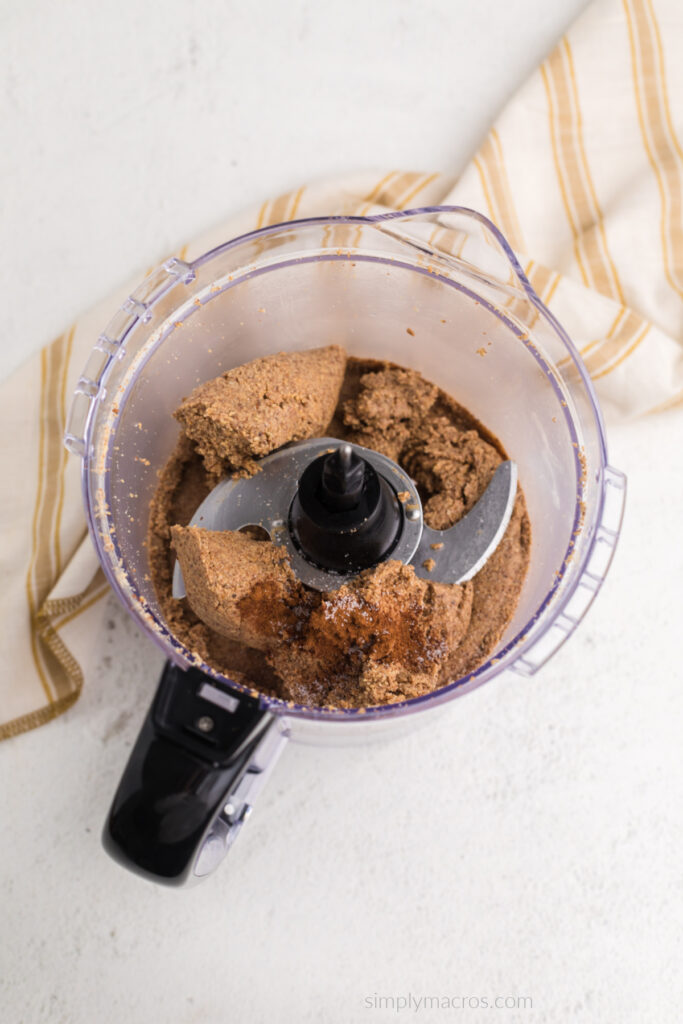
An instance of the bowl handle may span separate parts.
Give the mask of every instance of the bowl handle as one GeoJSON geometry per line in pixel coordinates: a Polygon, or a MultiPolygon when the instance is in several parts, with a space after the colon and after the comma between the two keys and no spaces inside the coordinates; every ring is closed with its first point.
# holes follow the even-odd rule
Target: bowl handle
{"type": "Polygon", "coordinates": [[[540,669],[573,633],[584,617],[604,582],[613,558],[621,530],[626,498],[627,480],[622,472],[609,465],[603,469],[601,504],[598,520],[595,526],[588,556],[576,585],[570,595],[564,599],[549,628],[519,657],[510,665],[510,671],[523,676],[530,676],[540,669]]]}
{"type": "Polygon", "coordinates": [[[249,814],[255,795],[265,782],[288,738],[283,718],[261,708],[257,699],[225,689],[198,669],[183,670],[167,662],[157,690],[123,774],[104,829],[103,844],[108,853],[123,866],[154,881],[173,886],[190,885],[210,873],[225,856],[249,814]]]}

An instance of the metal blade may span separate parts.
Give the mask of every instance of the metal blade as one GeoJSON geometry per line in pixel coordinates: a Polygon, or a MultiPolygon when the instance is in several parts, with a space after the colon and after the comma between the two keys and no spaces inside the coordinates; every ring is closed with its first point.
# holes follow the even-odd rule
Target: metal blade
{"type": "MultiPolygon", "coordinates": [[[[197,509],[189,525],[212,531],[239,530],[246,526],[258,526],[265,529],[274,543],[284,543],[288,513],[302,473],[311,460],[326,450],[334,450],[340,443],[332,438],[319,438],[280,449],[260,461],[258,473],[248,478],[227,478],[216,486],[197,509]]],[[[176,559],[173,576],[173,597],[179,599],[185,597],[186,593],[180,565],[176,559]]]]}
{"type": "MultiPolygon", "coordinates": [[[[423,524],[422,507],[416,485],[399,466],[379,453],[353,445],[354,450],[371,462],[401,496],[404,519],[400,538],[390,556],[413,566],[419,577],[444,582],[463,582],[476,574],[500,542],[511,516],[517,485],[517,466],[509,460],[498,467],[487,489],[472,510],[454,526],[444,531],[433,530],[423,524]],[[432,559],[434,564],[430,572],[423,563],[432,559]]],[[[285,547],[293,570],[304,584],[322,591],[337,590],[352,574],[342,574],[321,568],[308,561],[295,546],[288,527],[289,512],[301,475],[311,461],[325,452],[333,451],[340,445],[336,438],[318,438],[291,444],[261,459],[258,473],[248,478],[227,478],[215,487],[196,511],[189,525],[212,531],[239,530],[246,526],[259,526],[267,532],[272,542],[285,547]]],[[[173,575],[173,597],[179,599],[187,596],[182,573],[177,559],[173,575]]]]}
{"type": "Polygon", "coordinates": [[[482,567],[501,541],[511,517],[517,489],[517,465],[511,461],[506,461],[498,467],[487,489],[469,513],[449,529],[441,531],[432,529],[424,525],[421,538],[412,561],[417,576],[435,581],[450,583],[462,583],[472,578],[482,567]],[[431,570],[425,566],[425,562],[432,565],[431,570]]]}
{"type": "MultiPolygon", "coordinates": [[[[272,542],[286,548],[291,566],[298,578],[306,585],[325,592],[340,588],[352,574],[339,573],[319,567],[308,561],[296,547],[288,527],[290,508],[298,487],[299,479],[308,465],[320,455],[337,450],[340,445],[339,439],[324,437],[294,443],[267,456],[259,462],[259,471],[250,478],[228,478],[217,485],[195,512],[190,524],[212,531],[239,530],[248,525],[259,526],[266,530],[272,542]]],[[[404,525],[392,556],[408,563],[416,549],[422,529],[421,505],[417,489],[407,474],[387,457],[354,444],[352,448],[390,482],[395,491],[403,495],[404,525]]],[[[173,576],[173,596],[178,599],[185,597],[186,593],[181,568],[176,560],[173,576]]]]}

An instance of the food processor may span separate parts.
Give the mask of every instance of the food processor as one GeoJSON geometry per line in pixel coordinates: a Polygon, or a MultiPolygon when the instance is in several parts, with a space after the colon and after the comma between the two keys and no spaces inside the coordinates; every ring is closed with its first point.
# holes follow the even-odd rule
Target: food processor
{"type": "MultiPolygon", "coordinates": [[[[156,881],[172,885],[192,884],[209,874],[225,855],[250,813],[254,800],[287,741],[326,744],[365,742],[409,728],[493,677],[529,676],[536,672],[573,632],[599,590],[613,556],[623,513],[626,478],[608,464],[604,426],[592,384],[575,346],[533,290],[503,236],[483,215],[463,207],[441,206],[362,217],[313,218],[274,225],[233,239],[192,261],[170,258],[136,289],[101,334],[79,380],[67,422],[65,445],[81,458],[83,495],[88,525],[102,567],[121,603],[169,659],[114,798],[104,832],[104,846],[118,862],[156,881]],[[173,412],[196,385],[261,356],[328,345],[341,344],[351,356],[387,361],[419,371],[468,409],[504,446],[509,457],[473,510],[453,528],[460,538],[439,571],[444,579],[463,579],[477,571],[503,532],[518,479],[525,496],[532,532],[530,564],[516,610],[495,651],[475,671],[419,698],[359,709],[301,706],[256,692],[219,673],[182,644],[167,626],[150,578],[146,541],[150,500],[180,431],[173,412]]],[[[301,474],[322,454],[338,462],[325,471],[352,481],[352,460],[365,455],[332,439],[320,438],[297,465],[301,474]]],[[[415,487],[408,477],[404,484],[411,499],[396,537],[409,534],[412,522],[425,531],[415,487]]],[[[219,518],[215,501],[199,525],[236,529],[235,518],[219,518]]],[[[264,497],[250,491],[250,522],[262,524],[264,497]]],[[[274,495],[279,485],[278,458],[297,459],[287,448],[273,456],[274,495]]],[[[420,547],[414,535],[402,558],[408,562],[420,547]]],[[[176,571],[174,593],[183,594],[182,576],[176,571]]]]}

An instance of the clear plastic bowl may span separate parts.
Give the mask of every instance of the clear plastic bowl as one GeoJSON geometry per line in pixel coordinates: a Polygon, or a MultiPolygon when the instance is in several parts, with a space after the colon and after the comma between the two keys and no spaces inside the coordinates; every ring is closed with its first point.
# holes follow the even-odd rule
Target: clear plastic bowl
{"type": "Polygon", "coordinates": [[[486,218],[465,208],[439,207],[370,217],[303,220],[269,227],[233,240],[188,263],[173,258],[144,280],[101,335],[79,382],[64,442],[82,458],[84,500],[90,530],[104,571],[123,604],[170,659],[181,665],[196,665],[237,692],[241,687],[201,662],[168,631],[151,583],[145,543],[149,503],[179,430],[171,413],[197,383],[261,355],[340,343],[352,355],[390,360],[414,368],[455,397],[499,437],[518,468],[532,526],[531,566],[514,616],[494,655],[474,672],[422,698],[360,711],[297,707],[263,695],[262,705],[288,717],[294,737],[305,739],[312,724],[336,727],[326,733],[367,734],[369,727],[435,708],[502,673],[529,675],[536,671],[574,630],[596,594],[607,571],[620,529],[625,491],[624,475],[608,466],[603,423],[593,388],[576,348],[534,292],[502,236],[486,218]]]}

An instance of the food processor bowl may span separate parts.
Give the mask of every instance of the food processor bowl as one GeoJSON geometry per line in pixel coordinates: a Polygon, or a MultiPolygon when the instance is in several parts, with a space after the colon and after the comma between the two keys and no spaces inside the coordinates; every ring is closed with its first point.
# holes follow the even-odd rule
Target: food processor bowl
{"type": "MultiPolygon", "coordinates": [[[[129,838],[151,807],[140,765],[149,766],[149,749],[136,747],[106,831],[108,849],[124,863],[165,882],[186,882],[206,874],[231,844],[257,789],[286,739],[319,743],[357,741],[413,725],[425,714],[495,677],[534,674],[572,633],[597,594],[609,566],[620,530],[625,494],[625,476],[608,465],[603,422],[592,384],[574,345],[530,285],[503,236],[483,215],[465,208],[444,206],[364,217],[318,218],[279,224],[233,239],[188,263],[173,257],[152,273],[127,300],[98,339],[78,384],[65,432],[65,446],[81,457],[84,502],[91,535],[104,571],[122,603],[167,656],[166,685],[179,695],[192,691],[193,758],[221,759],[201,746],[200,711],[209,707],[231,716],[248,705],[253,713],[248,743],[241,733],[237,777],[219,793],[225,777],[201,797],[197,828],[166,874],[149,850],[159,835],[129,838]],[[165,622],[150,578],[146,542],[150,500],[180,431],[172,413],[195,385],[260,356],[339,343],[353,356],[387,360],[418,370],[464,405],[501,441],[518,470],[532,528],[531,562],[515,613],[494,654],[475,671],[427,695],[399,703],[352,710],[299,706],[248,690],[204,663],[175,637],[165,622]],[[112,820],[135,801],[135,814],[112,840],[112,820]],[[229,798],[247,779],[249,794],[242,802],[229,798]]],[[[146,722],[147,740],[163,732],[175,748],[185,741],[165,716],[171,698],[158,696],[146,722]]],[[[160,792],[165,791],[165,755],[154,769],[160,792]]]]}

